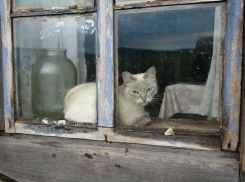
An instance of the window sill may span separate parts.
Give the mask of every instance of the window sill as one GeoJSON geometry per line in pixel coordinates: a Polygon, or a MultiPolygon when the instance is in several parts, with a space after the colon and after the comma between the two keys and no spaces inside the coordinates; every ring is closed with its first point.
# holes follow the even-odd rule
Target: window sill
{"type": "Polygon", "coordinates": [[[183,135],[187,134],[187,135],[191,134],[204,135],[216,136],[220,136],[221,133],[219,125],[220,125],[218,121],[214,120],[200,120],[180,119],[173,119],[165,121],[163,119],[157,118],[151,118],[152,122],[152,124],[148,126],[120,126],[119,128],[120,130],[131,131],[140,131],[157,133],[164,134],[164,133],[168,128],[172,128],[176,136],[177,135],[183,135]]]}
{"type": "MultiPolygon", "coordinates": [[[[36,135],[61,137],[68,138],[73,138],[86,139],[91,140],[104,141],[108,144],[112,142],[127,143],[132,143],[149,145],[154,146],[163,146],[176,148],[180,148],[200,150],[214,150],[219,151],[221,146],[220,136],[216,133],[204,133],[200,134],[190,133],[182,133],[176,129],[175,136],[166,136],[162,133],[154,133],[147,131],[143,131],[139,132],[139,129],[135,131],[130,130],[124,131],[120,129],[109,128],[97,127],[99,128],[91,127],[86,127],[67,125],[62,126],[58,126],[54,124],[43,124],[39,122],[32,122],[25,120],[16,121],[15,125],[16,133],[36,135]]],[[[167,127],[167,125],[164,126],[167,127]]]]}

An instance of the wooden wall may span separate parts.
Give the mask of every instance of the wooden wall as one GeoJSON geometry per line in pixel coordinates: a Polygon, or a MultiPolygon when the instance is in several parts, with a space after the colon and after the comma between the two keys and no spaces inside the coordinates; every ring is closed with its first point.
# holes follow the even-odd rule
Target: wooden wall
{"type": "Polygon", "coordinates": [[[173,149],[161,147],[132,144],[107,143],[103,142],[85,140],[25,135],[14,135],[12,136],[0,136],[0,173],[8,176],[18,181],[47,181],[58,182],[67,181],[71,182],[84,181],[88,182],[93,181],[108,182],[112,181],[123,182],[137,182],[135,181],[146,182],[152,181],[161,182],[171,182],[176,181],[187,182],[205,182],[209,181],[216,182],[239,182],[239,165],[237,160],[239,155],[229,152],[201,151],[177,149],[173,149]]]}

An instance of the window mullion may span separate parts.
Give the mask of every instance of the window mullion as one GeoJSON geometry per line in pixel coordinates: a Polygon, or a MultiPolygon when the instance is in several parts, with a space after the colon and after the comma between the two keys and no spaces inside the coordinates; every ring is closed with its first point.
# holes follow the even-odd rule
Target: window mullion
{"type": "Polygon", "coordinates": [[[230,151],[236,151],[239,140],[239,131],[240,113],[241,91],[242,64],[242,50],[243,18],[243,12],[244,4],[243,0],[231,1],[233,0],[227,0],[227,10],[225,42],[224,49],[225,47],[224,70],[224,74],[223,97],[223,112],[224,110],[223,117],[223,126],[222,149],[227,150],[230,144],[230,151]]]}
{"type": "Polygon", "coordinates": [[[97,55],[98,65],[97,83],[98,105],[98,126],[103,127],[113,127],[114,125],[113,121],[114,107],[114,76],[113,55],[113,0],[98,0],[98,45],[97,43],[98,49],[97,55]]]}
{"type": "Polygon", "coordinates": [[[1,54],[3,65],[2,63],[3,69],[3,75],[4,95],[4,114],[5,128],[5,132],[10,133],[15,133],[14,120],[14,96],[13,91],[14,93],[13,82],[13,68],[12,49],[11,28],[10,7],[10,1],[8,0],[2,0],[0,1],[1,11],[1,25],[2,53],[1,51],[2,55],[1,54]]]}

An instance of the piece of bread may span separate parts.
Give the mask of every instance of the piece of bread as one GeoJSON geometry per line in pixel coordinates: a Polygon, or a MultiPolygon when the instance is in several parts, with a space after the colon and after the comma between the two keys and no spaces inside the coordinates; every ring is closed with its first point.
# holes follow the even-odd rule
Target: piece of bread
{"type": "Polygon", "coordinates": [[[175,135],[173,130],[174,129],[170,128],[164,133],[166,136],[174,136],[175,135]]]}

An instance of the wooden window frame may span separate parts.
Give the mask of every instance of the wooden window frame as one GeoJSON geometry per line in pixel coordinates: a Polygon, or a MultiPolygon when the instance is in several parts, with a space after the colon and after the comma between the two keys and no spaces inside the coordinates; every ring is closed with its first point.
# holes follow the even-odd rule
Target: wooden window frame
{"type": "MultiPolygon", "coordinates": [[[[68,127],[57,128],[45,125],[40,126],[34,123],[21,122],[15,123],[14,107],[15,103],[14,96],[15,91],[14,84],[14,78],[12,42],[12,21],[10,17],[48,15],[56,15],[64,13],[63,11],[32,12],[24,13],[20,12],[11,14],[10,5],[10,0],[0,0],[1,10],[2,63],[3,67],[4,121],[5,129],[5,133],[19,133],[66,137],[73,138],[79,138],[95,140],[100,140],[120,142],[136,143],[154,145],[188,148],[206,150],[220,150],[220,143],[222,143],[222,149],[227,150],[236,151],[239,139],[239,129],[241,90],[241,69],[242,51],[240,51],[243,43],[241,38],[243,31],[243,0],[226,0],[226,26],[224,50],[224,63],[223,61],[224,72],[222,90],[223,88],[222,100],[223,106],[221,110],[223,114],[222,129],[222,141],[220,141],[220,136],[202,136],[193,134],[187,135],[184,134],[172,137],[165,136],[162,134],[152,134],[145,132],[123,132],[115,131],[114,116],[115,105],[114,94],[115,87],[114,84],[114,37],[113,31],[114,23],[113,18],[114,10],[119,9],[124,9],[161,6],[168,5],[186,4],[195,3],[222,2],[222,0],[185,0],[155,1],[130,5],[126,4],[121,4],[113,6],[113,0],[98,0],[97,5],[98,24],[97,33],[97,85],[98,107],[98,127],[95,131],[91,129],[68,127]]],[[[65,13],[79,13],[96,11],[96,7],[88,10],[83,10],[65,13]]]]}

